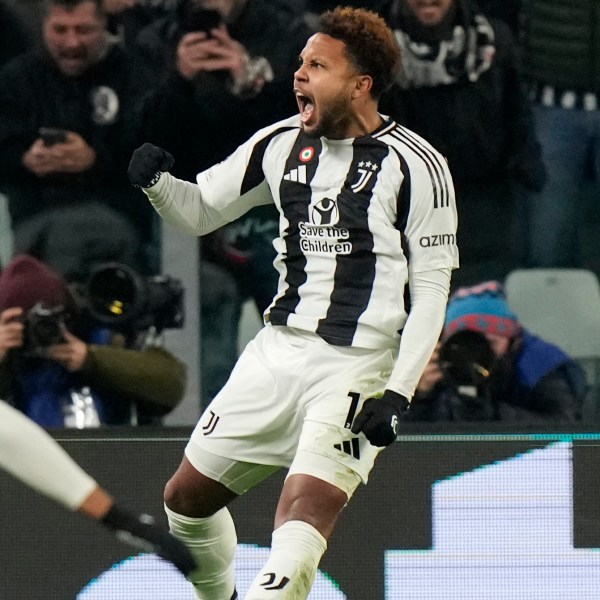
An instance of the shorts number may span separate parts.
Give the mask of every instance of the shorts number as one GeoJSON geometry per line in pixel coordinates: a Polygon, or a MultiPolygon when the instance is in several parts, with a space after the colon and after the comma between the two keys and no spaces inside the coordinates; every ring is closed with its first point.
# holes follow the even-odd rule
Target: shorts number
{"type": "Polygon", "coordinates": [[[351,399],[350,407],[345,422],[344,427],[349,429],[351,426],[355,416],[360,397],[360,394],[356,392],[349,392],[348,395],[351,399]]]}

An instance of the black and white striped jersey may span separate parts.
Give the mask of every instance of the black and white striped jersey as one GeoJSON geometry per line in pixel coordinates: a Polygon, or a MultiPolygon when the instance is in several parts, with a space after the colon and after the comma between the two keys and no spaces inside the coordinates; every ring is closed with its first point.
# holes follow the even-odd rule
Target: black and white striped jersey
{"type": "Polygon", "coordinates": [[[265,314],[265,321],[275,325],[285,325],[316,333],[330,344],[372,348],[395,346],[407,316],[404,304],[404,289],[410,273],[458,267],[456,239],[457,217],[453,185],[446,161],[430,144],[409,130],[389,120],[371,135],[353,139],[337,140],[309,137],[302,130],[299,117],[295,116],[261,130],[223,162],[199,174],[197,178],[204,204],[224,214],[232,203],[246,203],[249,207],[274,201],[280,213],[279,237],[273,241],[278,255],[274,264],[280,275],[277,294],[265,314]]]}

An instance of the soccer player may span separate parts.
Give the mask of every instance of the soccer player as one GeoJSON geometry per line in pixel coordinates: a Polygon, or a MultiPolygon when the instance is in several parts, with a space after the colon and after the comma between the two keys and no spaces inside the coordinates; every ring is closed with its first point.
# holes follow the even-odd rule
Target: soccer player
{"type": "Polygon", "coordinates": [[[173,563],[185,575],[189,575],[197,566],[187,547],[167,532],[153,523],[149,515],[135,515],[117,505],[109,493],[78,465],[47,432],[19,411],[0,400],[0,467],[33,489],[59,503],[69,510],[77,511],[96,520],[116,533],[121,540],[142,551],[154,552],[173,563]]]}
{"type": "Polygon", "coordinates": [[[146,143],[134,152],[129,169],[131,183],[142,187],[161,217],[184,231],[202,236],[258,205],[274,202],[280,213],[280,234],[274,241],[280,288],[264,314],[265,326],[244,350],[228,382],[204,412],[189,441],[181,464],[165,488],[165,505],[172,533],[188,544],[201,568],[190,577],[200,600],[236,599],[233,565],[237,534],[226,505],[283,466],[289,469],[276,510],[270,557],[250,587],[246,600],[306,599],[337,518],[360,483],[365,483],[378,453],[396,439],[398,418],[406,409],[442,329],[452,269],[459,265],[455,237],[457,218],[452,180],[445,159],[423,139],[378,113],[378,99],[398,68],[399,54],[393,35],[379,15],[364,9],[339,8],[322,14],[319,28],[303,49],[293,83],[300,114],[260,130],[226,160],[197,175],[197,184],[178,180],[168,173],[174,159],[162,149],[146,143]],[[410,293],[410,305],[404,303],[406,287],[410,293]]]}

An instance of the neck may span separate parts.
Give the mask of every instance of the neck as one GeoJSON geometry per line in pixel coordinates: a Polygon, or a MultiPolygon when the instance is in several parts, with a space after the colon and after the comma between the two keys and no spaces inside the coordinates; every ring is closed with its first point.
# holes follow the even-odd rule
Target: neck
{"type": "Polygon", "coordinates": [[[363,100],[358,99],[357,102],[363,102],[362,106],[358,106],[357,110],[348,125],[346,138],[355,138],[371,134],[380,127],[383,121],[377,110],[377,104],[373,99],[363,100]]]}

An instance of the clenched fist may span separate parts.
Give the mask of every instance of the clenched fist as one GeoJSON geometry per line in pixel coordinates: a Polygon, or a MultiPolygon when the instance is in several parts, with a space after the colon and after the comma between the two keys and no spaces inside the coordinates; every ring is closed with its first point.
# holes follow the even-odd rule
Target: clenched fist
{"type": "Polygon", "coordinates": [[[128,169],[128,176],[131,183],[135,186],[143,188],[147,188],[151,187],[157,183],[162,172],[168,171],[174,165],[174,158],[170,153],[161,148],[149,143],[144,143],[141,147],[137,148],[133,153],[128,169]]]}
{"type": "Polygon", "coordinates": [[[409,403],[406,397],[387,389],[380,398],[370,398],[365,401],[361,410],[354,420],[351,430],[355,435],[361,431],[373,446],[381,447],[388,446],[396,440],[397,434],[397,427],[400,416],[408,409],[409,403]]]}

